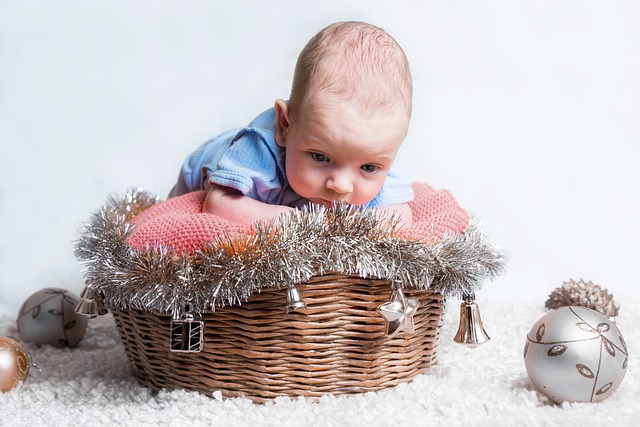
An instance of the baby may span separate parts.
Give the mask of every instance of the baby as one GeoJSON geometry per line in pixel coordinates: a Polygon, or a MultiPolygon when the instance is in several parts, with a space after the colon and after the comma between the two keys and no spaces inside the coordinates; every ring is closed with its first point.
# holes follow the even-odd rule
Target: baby
{"type": "Polygon", "coordinates": [[[191,191],[204,190],[208,191],[202,212],[210,212],[234,222],[248,225],[273,218],[279,214],[309,203],[331,206],[334,201],[365,206],[397,214],[407,228],[412,224],[411,211],[406,203],[413,199],[412,182],[392,168],[397,152],[407,133],[412,107],[412,79],[406,55],[396,41],[382,29],[362,22],[340,22],[328,26],[310,40],[298,57],[289,101],[276,99],[274,107],[261,114],[243,129],[227,132],[204,144],[185,161],[177,183],[169,196],[177,196],[191,191]]]}

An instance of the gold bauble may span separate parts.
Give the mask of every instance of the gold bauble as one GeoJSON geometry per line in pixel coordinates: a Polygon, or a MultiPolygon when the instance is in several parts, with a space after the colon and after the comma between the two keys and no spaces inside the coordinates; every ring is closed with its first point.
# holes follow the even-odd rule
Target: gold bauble
{"type": "Polygon", "coordinates": [[[29,360],[27,354],[22,346],[16,341],[7,337],[0,337],[0,391],[5,392],[12,390],[20,381],[24,381],[28,377],[29,371],[29,360]]]}

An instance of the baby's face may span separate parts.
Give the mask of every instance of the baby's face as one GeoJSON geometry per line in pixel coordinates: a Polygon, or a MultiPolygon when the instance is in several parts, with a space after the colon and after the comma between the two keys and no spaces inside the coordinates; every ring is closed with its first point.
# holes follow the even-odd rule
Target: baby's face
{"type": "Polygon", "coordinates": [[[382,111],[365,118],[357,111],[345,105],[328,104],[317,101],[311,105],[307,105],[299,111],[295,121],[288,128],[285,139],[287,179],[291,187],[296,193],[314,203],[329,206],[335,201],[342,201],[352,204],[361,205],[370,202],[379,192],[396,156],[398,150],[407,132],[408,119],[401,107],[392,112],[382,111]]]}

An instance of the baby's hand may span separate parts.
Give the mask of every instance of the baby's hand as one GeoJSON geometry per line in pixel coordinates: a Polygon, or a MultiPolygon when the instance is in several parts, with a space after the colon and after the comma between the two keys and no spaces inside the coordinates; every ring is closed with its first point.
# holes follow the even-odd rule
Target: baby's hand
{"type": "Polygon", "coordinates": [[[232,222],[245,225],[252,225],[258,221],[266,222],[275,218],[284,212],[288,212],[294,209],[287,206],[279,205],[271,205],[250,198],[233,189],[226,187],[214,185],[209,191],[204,201],[202,211],[206,213],[211,213],[232,222]]]}

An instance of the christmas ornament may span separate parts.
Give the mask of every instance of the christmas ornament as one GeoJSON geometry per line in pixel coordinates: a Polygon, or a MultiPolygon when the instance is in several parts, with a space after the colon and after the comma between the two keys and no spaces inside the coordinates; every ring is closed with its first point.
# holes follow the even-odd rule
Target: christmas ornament
{"type": "Polygon", "coordinates": [[[527,372],[535,387],[554,401],[559,403],[565,401],[592,402],[600,401],[611,395],[621,382],[625,375],[628,361],[627,347],[621,333],[613,322],[598,312],[582,307],[563,307],[547,313],[534,324],[527,336],[524,351],[524,359],[527,372]]]}
{"type": "Polygon", "coordinates": [[[460,308],[460,316],[458,329],[454,339],[456,343],[468,346],[470,348],[474,348],[490,340],[490,338],[484,329],[480,314],[479,308],[475,302],[475,295],[469,294],[464,296],[460,308]]]}
{"type": "Polygon", "coordinates": [[[289,314],[290,312],[305,308],[306,308],[306,304],[302,298],[300,292],[298,288],[294,286],[290,286],[287,290],[286,297],[286,306],[285,304],[286,313],[289,314]]]}
{"type": "Polygon", "coordinates": [[[550,309],[554,309],[566,306],[579,306],[588,308],[596,311],[610,318],[614,318],[618,315],[619,307],[615,303],[611,294],[606,289],[602,289],[599,285],[594,284],[590,281],[585,283],[581,278],[579,281],[570,280],[567,282],[563,282],[562,286],[557,288],[549,294],[549,298],[544,305],[550,309]]]}
{"type": "Polygon", "coordinates": [[[75,313],[75,307],[80,301],[78,297],[72,293],[63,289],[51,288],[45,288],[31,295],[23,304],[19,312],[17,323],[20,339],[24,341],[39,344],[50,344],[57,347],[74,346],[83,338],[87,324],[87,317],[75,313]]]}
{"type": "Polygon", "coordinates": [[[204,322],[200,316],[195,316],[191,313],[187,313],[181,319],[172,319],[171,328],[170,351],[184,353],[188,352],[198,352],[202,351],[204,344],[204,322]]]}
{"type": "Polygon", "coordinates": [[[107,314],[108,310],[105,307],[101,297],[92,287],[88,285],[83,290],[80,296],[80,301],[75,308],[76,313],[86,316],[88,318],[94,318],[100,315],[107,314]]]}
{"type": "Polygon", "coordinates": [[[27,354],[21,344],[11,338],[5,337],[0,337],[0,391],[5,392],[9,391],[15,387],[20,381],[25,381],[29,373],[29,360],[27,354]]]}
{"type": "Polygon", "coordinates": [[[405,332],[412,335],[415,331],[414,322],[413,318],[419,305],[418,300],[413,298],[406,298],[399,287],[395,287],[392,292],[390,301],[379,306],[378,310],[385,319],[386,327],[386,335],[393,336],[399,332],[405,332]]]}

